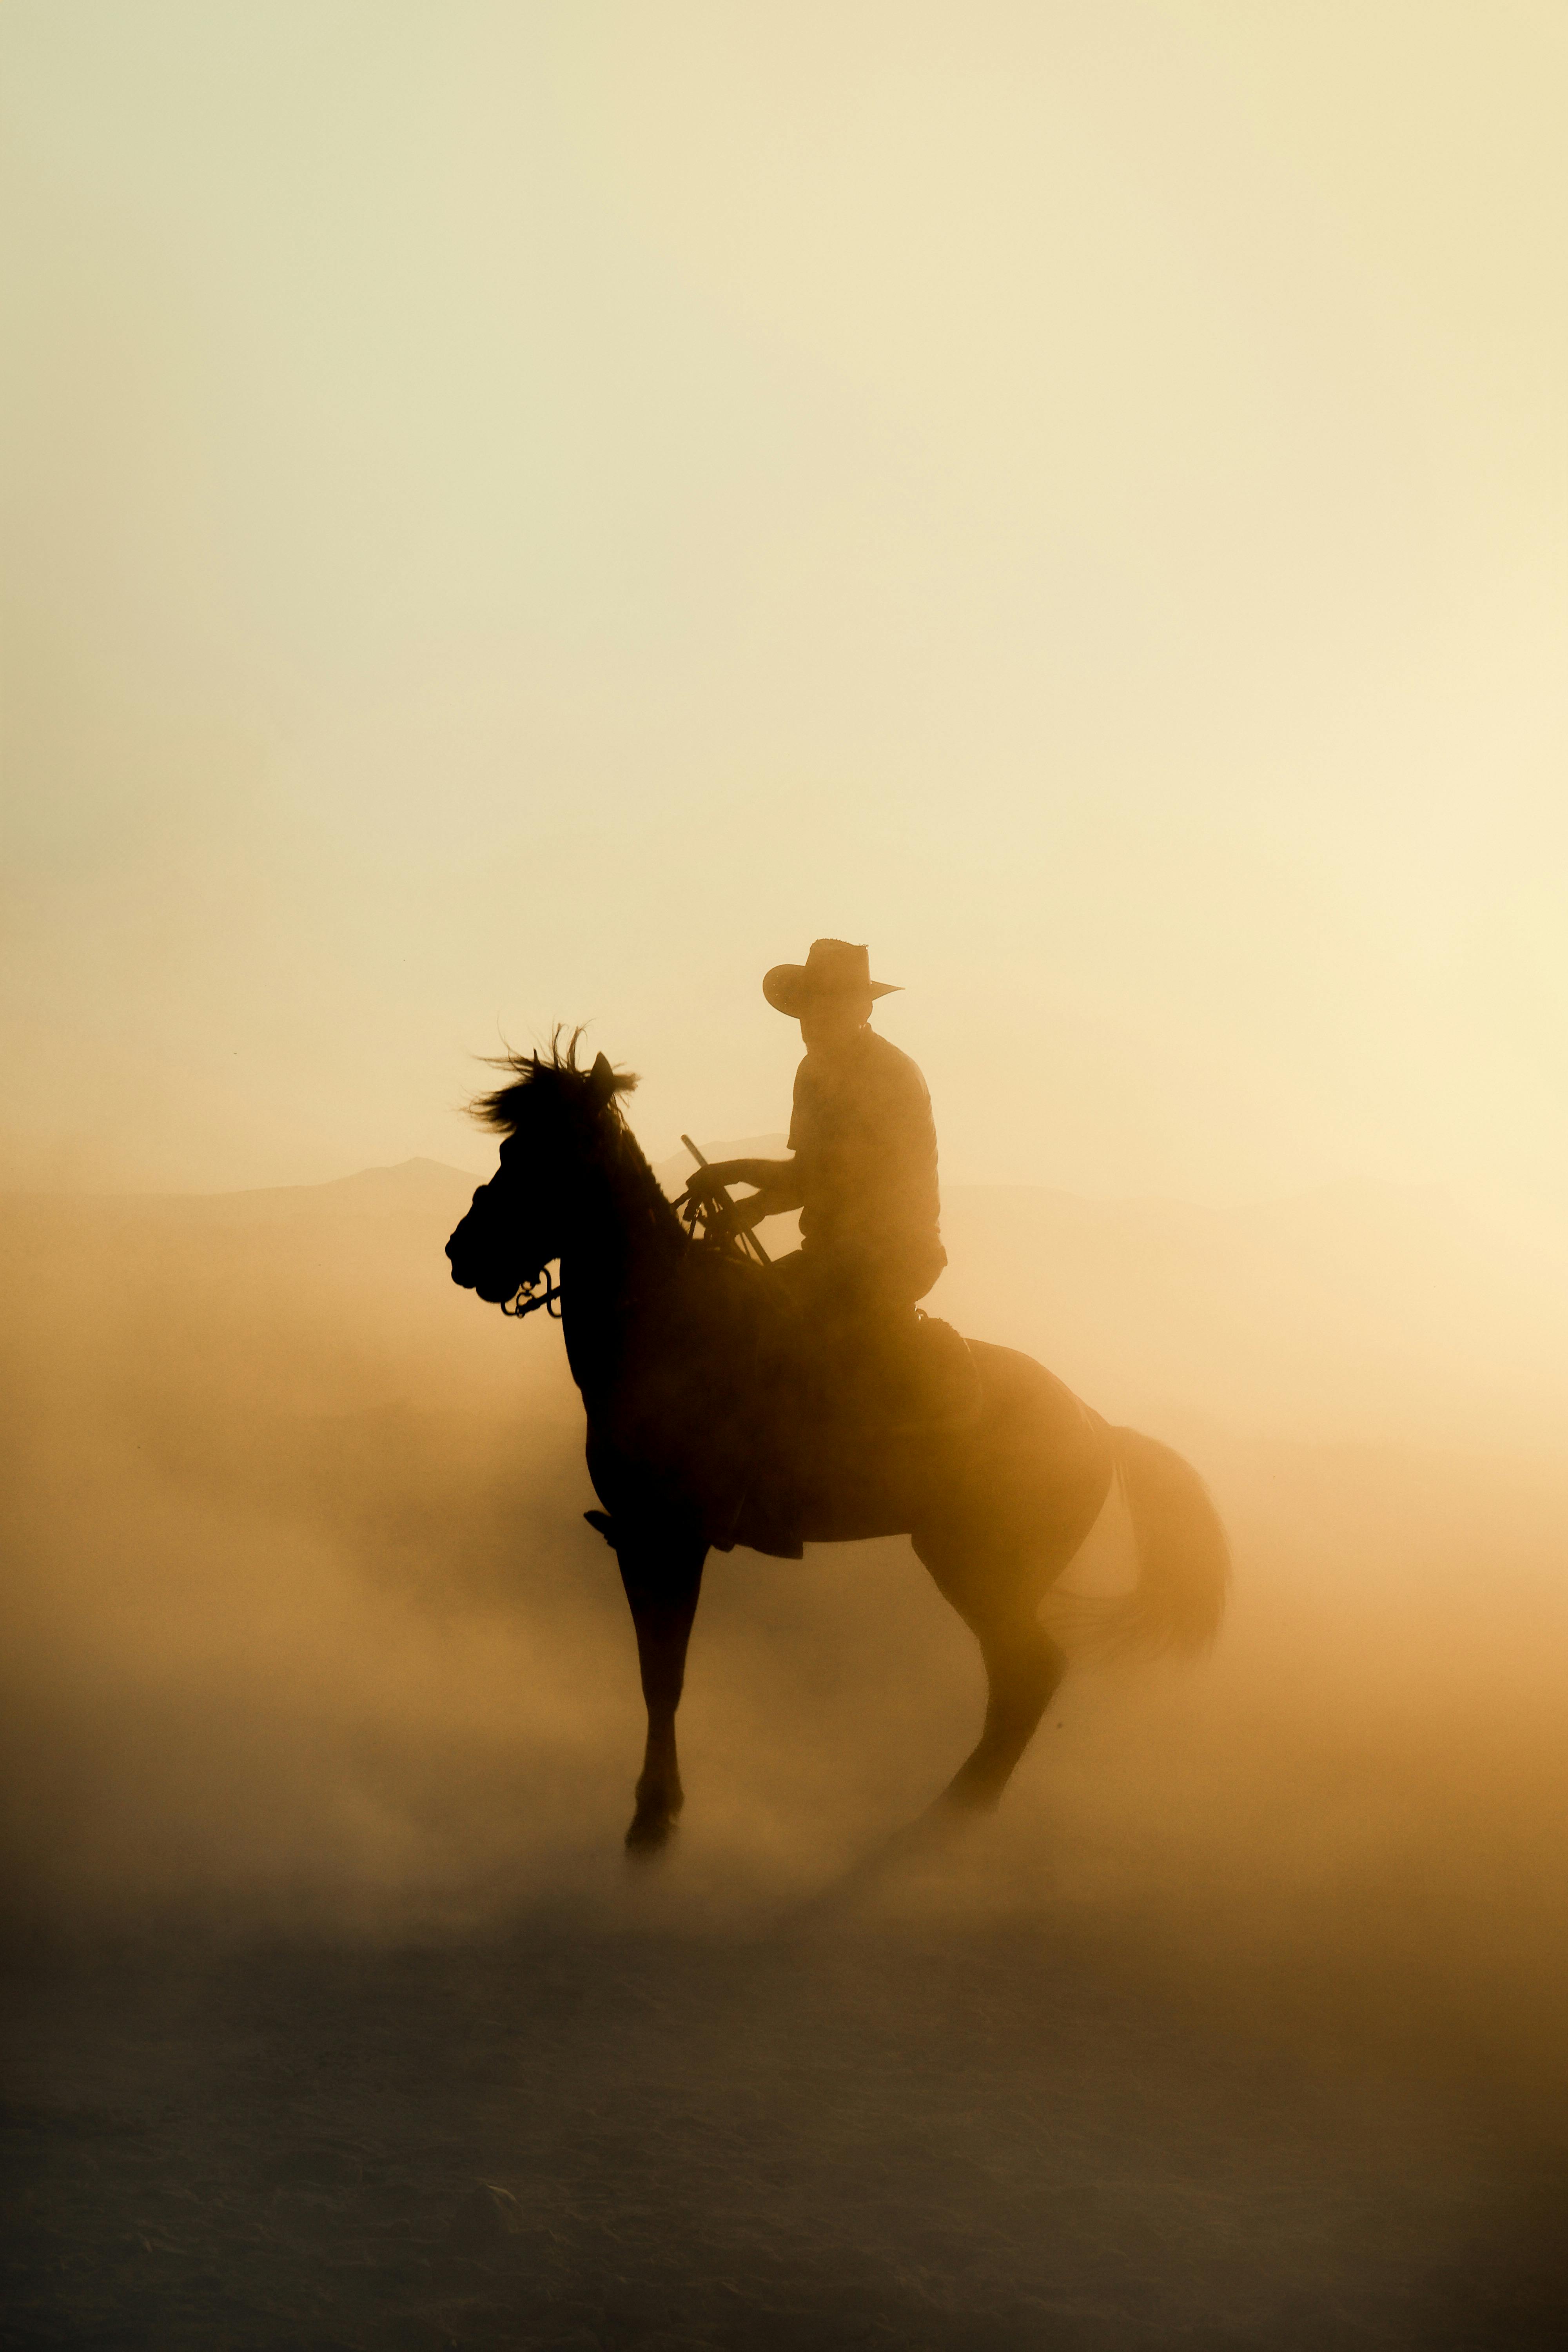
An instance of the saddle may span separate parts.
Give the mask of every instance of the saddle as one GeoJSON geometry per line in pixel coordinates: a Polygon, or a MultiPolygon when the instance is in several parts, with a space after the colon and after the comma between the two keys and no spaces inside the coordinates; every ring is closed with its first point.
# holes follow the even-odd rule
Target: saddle
{"type": "Polygon", "coordinates": [[[812,1318],[791,1313],[780,1323],[764,1316],[753,1361],[753,1375],[734,1401],[730,1435],[737,1476],[721,1503],[713,1544],[723,1550],[738,1542],[778,1557],[801,1557],[804,1497],[828,1456],[858,1454],[886,1441],[899,1444],[947,1435],[976,1423],[981,1411],[981,1378],[967,1342],[949,1323],[914,1309],[906,1319],[879,1320],[868,1328],[819,1327],[812,1318]]]}

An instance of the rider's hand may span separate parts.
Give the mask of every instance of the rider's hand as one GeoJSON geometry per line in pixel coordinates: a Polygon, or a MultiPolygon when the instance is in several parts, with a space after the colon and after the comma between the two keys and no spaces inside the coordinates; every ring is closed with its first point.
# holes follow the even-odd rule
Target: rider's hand
{"type": "MultiPolygon", "coordinates": [[[[722,1189],[726,1180],[723,1165],[700,1170],[680,1205],[681,1214],[690,1227],[694,1215],[701,1223],[704,1241],[721,1246],[750,1231],[768,1212],[769,1204],[761,1188],[739,1201],[728,1198],[722,1189]]],[[[731,1176],[729,1181],[747,1181],[731,1176]]]]}
{"type": "Polygon", "coordinates": [[[707,1164],[695,1170],[687,1187],[687,1194],[689,1199],[703,1203],[710,1202],[720,1192],[735,1182],[742,1181],[739,1172],[742,1162],[731,1161],[707,1164]]]}
{"type": "Polygon", "coordinates": [[[739,1204],[726,1201],[704,1208],[702,1222],[702,1238],[710,1244],[721,1245],[730,1239],[736,1227],[739,1204]]]}

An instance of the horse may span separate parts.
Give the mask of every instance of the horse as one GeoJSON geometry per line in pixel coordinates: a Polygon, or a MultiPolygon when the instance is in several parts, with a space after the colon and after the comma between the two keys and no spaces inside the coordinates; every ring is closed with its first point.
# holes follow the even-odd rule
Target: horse
{"type": "Polygon", "coordinates": [[[1006,1348],[970,1341],[979,1392],[969,1414],[927,1427],[892,1426],[850,1412],[796,1449],[794,1525],[783,1532],[736,1463],[759,1426],[740,1412],[777,1282],[776,1273],[706,1244],[681,1223],[626,1122],[620,1101],[638,1082],[599,1055],[588,1069],[557,1034],[549,1050],[499,1057],[508,1081],[469,1107],[502,1140],[497,1174],[479,1190],[446,1247],[454,1281],[513,1316],[543,1308],[562,1323],[568,1361],[587,1411],[586,1467],[604,1510],[584,1514],[613,1547],[634,1622],[647,1717],[646,1747],[626,1844],[634,1854],[652,1854],[668,1843],[683,1804],[675,1723],[707,1553],[738,1543],[796,1558],[803,1541],[840,1542],[901,1534],[979,1644],[988,1684],[981,1737],[931,1810],[945,1820],[996,1806],[1068,1664],[1040,1620],[1041,1603],[1086,1539],[1119,1476],[1129,1507],[1139,1571],[1131,1591],[1090,1604],[1100,1643],[1120,1652],[1201,1651],[1218,1631],[1230,1572],[1226,1533],[1201,1477],[1183,1457],[1153,1438],[1109,1423],[1034,1360],[1006,1348]]]}

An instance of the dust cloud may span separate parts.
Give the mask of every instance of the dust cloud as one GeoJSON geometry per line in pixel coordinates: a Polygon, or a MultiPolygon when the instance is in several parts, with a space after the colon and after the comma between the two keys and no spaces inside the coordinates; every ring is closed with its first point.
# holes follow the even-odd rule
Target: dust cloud
{"type": "MultiPolygon", "coordinates": [[[[8,1211],[7,1899],[16,1929],[183,1916],[398,1929],[499,1918],[592,1876],[616,1844],[641,1736],[634,1651],[611,1556],[588,1528],[580,1409],[553,1328],[513,1325],[448,1284],[441,1245],[474,1181],[430,1162],[312,1189],[182,1200],[14,1200],[8,1211]]],[[[1559,1759],[1568,1473],[1545,1441],[1564,1398],[1550,1362],[1557,1301],[1439,1198],[1346,1191],[1242,1213],[976,1189],[953,1192],[945,1223],[954,1265],[933,1302],[972,1332],[1029,1347],[1103,1411],[1181,1444],[1211,1480],[1237,1548],[1233,1610],[1214,1657],[1196,1666],[1075,1673],[992,1831],[946,1890],[985,1907],[1131,1904],[1212,1946],[1301,1932],[1319,1951],[1487,1991],[1500,2033],[1548,2029],[1547,1958],[1563,1925],[1559,1759]]],[[[804,1564],[712,1556],[681,1717],[689,1805],[680,1869],[703,1906],[809,1891],[928,1800],[973,1735],[983,1685],[973,1646],[901,1542],[811,1549],[804,1564]]],[[[1114,1503],[1069,1581],[1114,1585],[1129,1564],[1114,1503]]]]}
{"type": "MultiPolygon", "coordinates": [[[[277,2066],[212,2216],[274,2200],[273,2286],[254,2285],[258,2345],[315,2260],[277,2200],[366,2196],[392,2111],[445,2120],[397,2192],[435,2211],[437,2274],[479,2178],[530,2207],[529,2288],[607,2344],[742,2341],[690,2282],[738,2263],[750,2342],[858,2341],[846,2313],[933,2345],[1011,2345],[1050,2311],[1065,2344],[1143,2343],[1232,2309],[1230,2342],[1310,2343],[1332,2294],[1386,2299],[1385,2342],[1527,2342],[1555,2308],[1556,2107],[1568,2053],[1562,1750],[1568,1472],[1549,1442],[1563,1396],[1553,1285],[1437,1196],[1345,1191],[1238,1213],[959,1187],[944,1219],[953,1266],[931,1304],[973,1333],[1029,1346],[1104,1411],[1178,1444],[1211,1480],[1237,1554],[1231,1617],[1206,1662],[1072,1673],[996,1819],[953,1849],[879,1871],[882,1843],[927,1802],[973,1738],[984,1694],[974,1649],[901,1542],[809,1549],[804,1563],[713,1556],[680,1718],[689,1809],[672,1864],[632,1879],[618,1851],[642,1737],[633,1643],[611,1556],[586,1526],[580,1409],[553,1328],[512,1325],[448,1284],[441,1246],[475,1180],[425,1161],[314,1189],[180,1199],[15,1198],[7,1206],[5,1917],[29,2043],[11,2070],[24,2117],[228,2111],[235,2067],[277,2066]],[[646,2186],[638,2134],[713,2156],[739,2098],[801,2173],[783,2202],[743,2162],[678,2213],[646,2186]],[[1083,2161],[1017,2204],[1042,2081],[1083,2161]],[[1206,2196],[1182,2276],[1140,2242],[1206,2196]],[[1446,2212],[1464,2215],[1468,2295],[1433,2284],[1446,2212]],[[760,2335],[748,2243],[772,2246],[778,2330],[760,2335]],[[916,2243],[955,2299],[900,2301],[916,2243]],[[595,2231],[615,2228],[629,2287],[606,2305],[595,2231]],[[532,2019],[522,2109],[473,2082],[517,2080],[519,2015],[532,2019]],[[1119,2247],[1116,2292],[1085,2284],[1102,2228],[1119,2247]],[[828,2215],[871,2196],[860,2237],[828,2215]],[[1060,2235],[1047,2284],[1037,2215],[1060,2235]]],[[[521,2308],[510,2221],[479,2250],[489,2284],[422,2284],[432,2342],[505,2341],[521,2308]]],[[[156,2307],[167,2341],[204,2341],[208,2305],[115,2275],[74,2306],[86,2341],[107,2312],[156,2307]]],[[[1072,1580],[1103,1591],[1128,1574],[1127,1533],[1111,1506],[1072,1580]]],[[[338,2340],[380,2343],[409,2281],[382,2269],[376,2294],[338,2340]]],[[[235,2238],[204,2256],[237,2294],[250,2256],[235,2238]]]]}

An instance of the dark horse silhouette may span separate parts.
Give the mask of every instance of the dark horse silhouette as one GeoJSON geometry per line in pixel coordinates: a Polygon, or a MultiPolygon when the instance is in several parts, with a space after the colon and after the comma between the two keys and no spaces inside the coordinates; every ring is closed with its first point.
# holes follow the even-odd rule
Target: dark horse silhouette
{"type": "MultiPolygon", "coordinates": [[[[735,1409],[754,1384],[758,1337],[773,1307],[773,1275],[697,1241],[686,1231],[623,1119],[617,1098],[637,1083],[599,1056],[590,1071],[576,1066],[574,1037],[564,1052],[504,1057],[509,1082],[473,1107],[503,1137],[497,1176],[479,1190],[447,1246],[454,1280],[514,1314],[548,1304],[563,1322],[568,1360],[587,1408],[587,1466],[605,1512],[589,1515],[614,1547],[635,1624],[647,1717],[646,1753],[626,1843],[635,1850],[663,1845],[682,1803],[674,1726],[705,1558],[714,1539],[799,1555],[734,1482],[736,1435],[763,1427],[735,1409]]],[[[1200,1649],[1217,1631],[1229,1571],[1224,1530],[1197,1473],[1170,1448],[1131,1430],[1112,1427],[1029,1357],[973,1342],[980,1403],[961,1423],[898,1429],[845,1416],[795,1446],[795,1533],[816,1542],[902,1534],[980,1643],[990,1686],[983,1734],[938,1802],[942,1809],[988,1808],[997,1801],[1066,1667],[1066,1654],[1039,1624],[1040,1601],[1087,1538],[1120,1472],[1138,1546],[1139,1579],[1131,1593],[1099,1603],[1100,1636],[1126,1650],[1200,1649]]]]}

